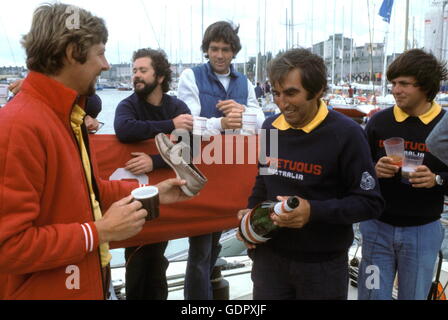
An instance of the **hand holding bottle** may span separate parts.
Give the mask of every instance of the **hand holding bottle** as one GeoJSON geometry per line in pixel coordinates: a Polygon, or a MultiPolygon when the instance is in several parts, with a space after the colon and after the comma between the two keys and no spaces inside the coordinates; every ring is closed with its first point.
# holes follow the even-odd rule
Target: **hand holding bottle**
{"type": "MultiPolygon", "coordinates": [[[[275,225],[280,227],[295,228],[301,228],[305,226],[308,222],[310,217],[310,205],[308,201],[304,199],[300,198],[300,202],[299,206],[293,210],[289,212],[284,212],[280,214],[274,214],[270,216],[275,225]]],[[[283,196],[279,196],[276,198],[280,201],[288,200],[288,197],[283,196]]]]}
{"type": "MultiPolygon", "coordinates": [[[[236,235],[236,236],[238,240],[243,242],[247,248],[248,249],[253,249],[257,246],[246,241],[245,240],[241,235],[240,231],[238,231],[236,235]]],[[[241,221],[244,215],[248,214],[251,210],[252,209],[242,209],[241,211],[240,209],[237,215],[238,219],[241,221]]]]}
{"type": "Polygon", "coordinates": [[[286,197],[283,201],[275,202],[267,200],[260,203],[250,210],[248,209],[240,210],[237,217],[240,219],[239,232],[240,239],[247,243],[254,245],[266,242],[271,238],[271,233],[278,229],[278,225],[274,224],[274,220],[272,220],[272,215],[278,215],[284,212],[290,212],[299,206],[300,199],[296,196],[289,197],[286,197]]]}

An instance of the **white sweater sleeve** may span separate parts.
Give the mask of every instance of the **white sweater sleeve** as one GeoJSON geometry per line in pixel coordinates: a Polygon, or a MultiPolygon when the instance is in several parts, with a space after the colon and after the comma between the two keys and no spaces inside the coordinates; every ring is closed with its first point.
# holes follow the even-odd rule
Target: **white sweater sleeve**
{"type": "Polygon", "coordinates": [[[201,106],[199,96],[199,91],[195,81],[194,73],[192,69],[187,69],[182,72],[179,80],[178,89],[178,98],[186,103],[191,112],[193,116],[200,116],[201,106]]]}
{"type": "MultiPolygon", "coordinates": [[[[186,103],[190,110],[193,116],[200,116],[201,110],[201,105],[199,95],[199,90],[197,86],[194,73],[192,69],[187,69],[182,72],[179,80],[178,89],[178,98],[186,103]]],[[[252,83],[248,79],[248,90],[247,111],[253,112],[257,114],[257,129],[260,129],[265,119],[264,113],[258,103],[252,83]]],[[[211,118],[207,119],[207,129],[213,132],[221,132],[222,130],[221,122],[222,118],[211,118]]]]}
{"type": "Polygon", "coordinates": [[[250,81],[248,79],[248,95],[247,106],[247,111],[256,113],[257,115],[257,129],[261,129],[262,125],[265,120],[265,116],[262,109],[259,105],[255,92],[254,87],[250,81]]]}
{"type": "MultiPolygon", "coordinates": [[[[197,86],[194,73],[192,69],[187,69],[183,71],[180,77],[178,87],[178,98],[186,103],[190,110],[193,116],[200,116],[201,110],[201,105],[199,95],[199,90],[197,86]]],[[[217,131],[218,135],[222,130],[221,123],[221,118],[209,118],[206,125],[208,130],[213,131],[217,131]]]]}

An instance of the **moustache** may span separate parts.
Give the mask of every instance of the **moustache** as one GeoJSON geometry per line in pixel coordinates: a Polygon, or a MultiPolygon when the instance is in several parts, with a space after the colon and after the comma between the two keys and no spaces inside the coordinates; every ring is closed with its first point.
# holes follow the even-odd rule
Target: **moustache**
{"type": "Polygon", "coordinates": [[[136,85],[139,83],[141,83],[145,85],[147,84],[142,80],[136,80],[133,82],[135,86],[136,85]]]}

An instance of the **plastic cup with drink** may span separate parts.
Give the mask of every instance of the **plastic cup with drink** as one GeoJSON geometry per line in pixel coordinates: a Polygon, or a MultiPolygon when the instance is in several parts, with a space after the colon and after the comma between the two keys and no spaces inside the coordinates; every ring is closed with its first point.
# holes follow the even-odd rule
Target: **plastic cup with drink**
{"type": "Polygon", "coordinates": [[[404,139],[399,137],[394,137],[387,139],[384,141],[384,145],[386,153],[387,156],[393,159],[393,160],[392,164],[401,167],[403,162],[404,154],[404,139]]]}
{"type": "Polygon", "coordinates": [[[405,156],[403,161],[402,174],[402,182],[408,184],[410,184],[409,180],[410,176],[410,173],[415,172],[416,168],[421,165],[422,165],[424,158],[424,153],[412,154],[414,153],[405,153],[405,156]]]}

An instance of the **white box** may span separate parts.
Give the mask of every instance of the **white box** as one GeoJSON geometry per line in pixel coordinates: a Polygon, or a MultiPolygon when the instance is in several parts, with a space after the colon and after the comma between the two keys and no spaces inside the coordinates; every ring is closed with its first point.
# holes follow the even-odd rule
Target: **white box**
{"type": "Polygon", "coordinates": [[[6,104],[7,103],[8,95],[8,85],[6,84],[0,84],[0,105],[6,104]]]}

